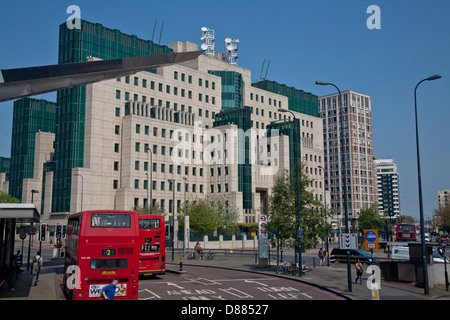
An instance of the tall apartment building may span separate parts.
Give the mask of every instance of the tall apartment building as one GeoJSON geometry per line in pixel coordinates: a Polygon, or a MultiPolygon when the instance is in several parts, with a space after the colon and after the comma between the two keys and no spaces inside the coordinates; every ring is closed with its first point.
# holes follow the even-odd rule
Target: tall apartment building
{"type": "MultiPolygon", "coordinates": [[[[263,211],[266,199],[271,193],[275,175],[283,170],[290,170],[298,163],[304,163],[307,173],[312,180],[309,189],[317,200],[323,200],[323,154],[322,121],[317,112],[318,96],[271,81],[251,84],[251,70],[228,63],[221,52],[214,55],[202,55],[195,60],[58,92],[55,121],[55,134],[43,139],[40,173],[42,206],[46,221],[62,223],[69,212],[92,209],[132,209],[136,206],[158,205],[168,213],[183,207],[185,194],[188,201],[201,197],[225,197],[238,208],[241,222],[256,222],[258,214],[263,211]],[[279,111],[280,108],[292,110],[300,127],[300,136],[295,136],[292,114],[279,111]],[[294,145],[300,148],[300,159],[295,158],[294,145]],[[175,179],[174,185],[167,179],[175,179]],[[43,141],[52,142],[51,147],[43,141]]],[[[60,26],[59,62],[75,62],[87,59],[109,59],[137,55],[198,50],[198,45],[190,42],[175,42],[163,47],[92,22],[82,21],[80,30],[67,28],[65,23],[60,26]]]]}
{"type": "Polygon", "coordinates": [[[324,96],[319,98],[319,114],[323,121],[324,165],[325,171],[325,185],[330,193],[330,206],[338,227],[343,228],[345,215],[343,192],[343,161],[344,159],[347,190],[348,218],[351,223],[349,227],[356,228],[358,215],[362,209],[369,208],[377,201],[376,190],[376,178],[374,165],[372,137],[371,102],[369,96],[352,91],[343,91],[342,96],[342,116],[338,109],[338,93],[324,96]]]}
{"type": "Polygon", "coordinates": [[[391,159],[375,159],[374,162],[376,168],[378,201],[378,208],[381,214],[392,219],[398,218],[401,214],[400,210],[399,185],[399,176],[395,162],[391,159]]]}
{"type": "Polygon", "coordinates": [[[43,171],[44,162],[51,160],[53,156],[53,146],[55,127],[56,103],[45,100],[32,98],[24,98],[14,101],[12,133],[11,152],[9,183],[9,194],[25,203],[30,203],[33,201],[37,208],[41,208],[43,195],[42,191],[43,171]]]}
{"type": "Polygon", "coordinates": [[[447,206],[450,206],[450,189],[444,189],[446,190],[438,191],[438,208],[440,209],[447,206]]]}

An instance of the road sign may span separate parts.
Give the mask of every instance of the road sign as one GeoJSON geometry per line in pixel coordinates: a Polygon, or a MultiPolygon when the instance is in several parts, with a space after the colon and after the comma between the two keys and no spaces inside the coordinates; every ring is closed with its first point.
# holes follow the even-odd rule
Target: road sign
{"type": "Polygon", "coordinates": [[[262,263],[261,260],[266,261],[265,259],[268,259],[268,252],[269,248],[268,237],[267,222],[268,216],[266,215],[260,214],[258,220],[258,236],[259,246],[260,264],[262,263]]]}
{"type": "Polygon", "coordinates": [[[364,247],[366,250],[369,249],[378,249],[378,231],[375,229],[364,229],[364,247]]]}
{"type": "Polygon", "coordinates": [[[445,247],[448,246],[449,242],[449,239],[447,237],[443,236],[441,236],[438,240],[438,242],[441,247],[445,247]]]}
{"type": "Polygon", "coordinates": [[[340,248],[343,249],[350,249],[348,250],[354,249],[358,249],[358,239],[357,234],[353,233],[341,233],[340,236],[340,248]]]}
{"type": "Polygon", "coordinates": [[[29,227],[31,226],[26,227],[24,226],[20,226],[22,227],[18,227],[18,232],[19,234],[24,233],[29,235],[33,235],[36,234],[37,230],[35,227],[29,227]]]}

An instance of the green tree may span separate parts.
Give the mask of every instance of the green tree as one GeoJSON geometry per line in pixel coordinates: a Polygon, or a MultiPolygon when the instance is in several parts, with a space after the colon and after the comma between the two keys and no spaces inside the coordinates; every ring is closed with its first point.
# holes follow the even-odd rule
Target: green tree
{"type": "Polygon", "coordinates": [[[18,203],[22,202],[18,199],[14,197],[13,197],[7,193],[0,191],[0,203],[18,203]]]}
{"type": "Polygon", "coordinates": [[[364,231],[364,229],[374,229],[383,230],[384,227],[386,222],[378,212],[378,208],[377,205],[374,205],[370,208],[369,208],[361,210],[358,219],[359,230],[362,234],[364,231]]]}
{"type": "Polygon", "coordinates": [[[399,219],[399,223],[415,223],[416,221],[413,217],[409,216],[401,216],[399,219]]]}
{"type": "MultiPolygon", "coordinates": [[[[238,213],[237,208],[233,205],[224,197],[219,197],[213,199],[203,198],[199,198],[189,202],[187,206],[187,216],[189,216],[189,228],[195,231],[200,232],[212,231],[216,230],[221,231],[236,229],[236,224],[238,220],[238,213]]],[[[179,224],[180,229],[184,228],[184,216],[183,212],[184,208],[181,208],[181,212],[178,216],[179,224]]]]}
{"type": "MultiPolygon", "coordinates": [[[[272,193],[268,200],[268,212],[269,218],[268,229],[274,231],[278,240],[280,245],[284,247],[298,248],[298,239],[297,235],[298,225],[297,192],[297,183],[295,171],[291,173],[286,170],[276,177],[272,193]]],[[[303,165],[301,166],[300,187],[300,225],[302,232],[301,244],[303,249],[311,249],[319,238],[323,237],[327,218],[324,208],[320,202],[314,199],[314,195],[306,189],[313,181],[305,174],[303,165]]]]}
{"type": "Polygon", "coordinates": [[[439,228],[448,231],[450,228],[450,206],[444,206],[442,207],[434,210],[434,216],[433,220],[439,228]]]}

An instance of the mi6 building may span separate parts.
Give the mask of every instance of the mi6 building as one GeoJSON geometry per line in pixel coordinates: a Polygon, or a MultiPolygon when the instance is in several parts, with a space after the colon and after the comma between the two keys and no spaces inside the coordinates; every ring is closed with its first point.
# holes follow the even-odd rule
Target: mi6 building
{"type": "MultiPolygon", "coordinates": [[[[188,201],[203,197],[224,197],[238,208],[240,222],[256,222],[258,215],[265,211],[265,202],[272,189],[276,174],[284,170],[291,170],[301,162],[311,181],[309,189],[317,200],[323,201],[324,166],[331,165],[330,153],[324,154],[324,133],[318,107],[318,96],[274,81],[263,80],[255,83],[251,83],[251,71],[237,65],[237,59],[229,59],[233,55],[207,51],[195,60],[141,72],[131,75],[58,92],[54,121],[55,129],[44,139],[50,139],[53,148],[44,152],[36,179],[41,179],[39,183],[44,219],[48,221],[63,221],[69,213],[91,209],[132,209],[136,207],[158,206],[168,213],[183,207],[185,196],[188,201]],[[301,152],[299,157],[293,151],[295,146],[301,152]]],[[[192,51],[198,50],[198,45],[190,42],[176,42],[163,46],[87,21],[81,21],[81,29],[68,29],[64,23],[60,28],[59,63],[192,51]]],[[[364,145],[365,152],[358,151],[358,179],[365,182],[358,185],[368,189],[358,193],[358,203],[354,202],[355,209],[365,207],[372,199],[372,168],[368,168],[372,154],[370,145],[364,145]]],[[[368,134],[370,130],[363,127],[360,131],[368,134]]],[[[331,193],[337,200],[337,192],[331,193]]],[[[350,100],[354,93],[348,93],[350,100]]]]}

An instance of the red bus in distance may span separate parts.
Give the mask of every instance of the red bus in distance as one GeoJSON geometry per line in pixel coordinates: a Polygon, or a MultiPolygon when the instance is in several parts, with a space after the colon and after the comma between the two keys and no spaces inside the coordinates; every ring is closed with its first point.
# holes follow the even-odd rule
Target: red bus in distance
{"type": "Polygon", "coordinates": [[[165,274],[165,259],[166,255],[165,248],[166,250],[165,241],[165,228],[164,217],[160,215],[139,215],[139,227],[140,231],[139,242],[139,274],[143,276],[150,276],[162,274],[165,274]]]}
{"type": "Polygon", "coordinates": [[[399,241],[416,241],[416,228],[414,224],[400,223],[396,225],[396,240],[399,241]]]}
{"type": "Polygon", "coordinates": [[[116,288],[115,300],[138,300],[139,265],[138,256],[140,250],[139,241],[139,222],[138,213],[133,211],[107,210],[92,210],[69,215],[66,239],[66,251],[64,263],[64,291],[67,299],[74,300],[99,300],[103,299],[101,292],[103,288],[117,278],[119,282],[116,288]]]}

